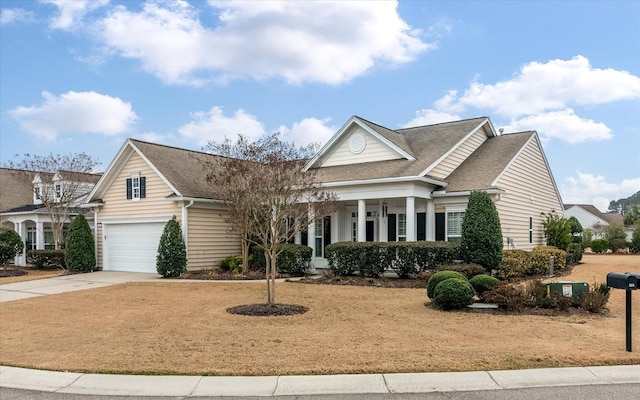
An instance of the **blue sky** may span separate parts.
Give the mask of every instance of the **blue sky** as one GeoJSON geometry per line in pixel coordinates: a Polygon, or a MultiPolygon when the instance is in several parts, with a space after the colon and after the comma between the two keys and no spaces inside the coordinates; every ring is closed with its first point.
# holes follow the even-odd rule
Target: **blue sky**
{"type": "Polygon", "coordinates": [[[640,1],[467,1],[283,2],[60,0],[20,1],[0,0],[0,164],[17,159],[14,154],[88,153],[106,168],[127,137],[198,150],[210,140],[219,141],[241,133],[253,138],[276,131],[297,144],[326,141],[354,114],[392,129],[484,116],[506,132],[537,130],[564,202],[594,204],[603,211],[611,200],[627,197],[640,189],[640,1]]]}

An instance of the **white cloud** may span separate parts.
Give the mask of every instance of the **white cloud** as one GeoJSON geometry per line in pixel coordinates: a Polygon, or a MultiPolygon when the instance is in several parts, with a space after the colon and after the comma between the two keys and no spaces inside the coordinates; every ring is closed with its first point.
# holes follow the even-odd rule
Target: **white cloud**
{"type": "MultiPolygon", "coordinates": [[[[445,117],[449,114],[457,116],[471,109],[486,110],[493,114],[508,118],[510,122],[503,127],[508,131],[537,130],[542,138],[563,140],[573,144],[591,141],[601,141],[613,138],[613,133],[606,124],[579,116],[572,107],[586,106],[593,107],[618,101],[640,99],[640,77],[618,70],[593,68],[585,57],[579,55],[569,60],[552,60],[546,63],[532,62],[525,65],[511,79],[492,84],[485,84],[475,81],[460,95],[457,90],[450,90],[434,103],[433,110],[427,110],[435,115],[439,112],[445,117]]],[[[425,110],[421,110],[416,113],[416,120],[425,110]]]]}
{"type": "Polygon", "coordinates": [[[138,118],[132,109],[131,104],[118,98],[93,92],[75,92],[71,91],[57,96],[53,95],[47,92],[43,92],[44,104],[36,107],[18,107],[9,111],[9,115],[16,120],[23,131],[41,138],[51,141],[61,134],[82,133],[96,133],[108,135],[115,135],[128,131],[138,118]]]}
{"type": "Polygon", "coordinates": [[[86,14],[108,4],[110,0],[40,0],[42,3],[55,5],[58,9],[58,13],[50,19],[50,26],[52,29],[71,30],[77,29],[83,23],[82,21],[86,14]]]}
{"type": "Polygon", "coordinates": [[[576,170],[576,176],[566,178],[564,183],[560,187],[561,195],[564,203],[571,204],[592,204],[602,211],[606,211],[611,200],[616,200],[621,198],[625,198],[638,191],[640,187],[640,177],[628,179],[624,179],[618,183],[607,182],[605,177],[582,172],[576,170]]]}
{"type": "Polygon", "coordinates": [[[590,119],[585,119],[576,115],[572,109],[551,112],[528,116],[518,120],[514,120],[509,124],[503,126],[507,132],[515,132],[531,130],[537,130],[540,134],[541,138],[547,140],[553,138],[566,141],[571,144],[593,141],[599,141],[611,139],[613,135],[610,129],[605,124],[596,122],[590,119]]]}
{"type": "Polygon", "coordinates": [[[550,110],[565,109],[569,104],[582,105],[599,105],[627,99],[640,99],[640,78],[625,71],[593,68],[584,56],[577,56],[569,60],[552,60],[546,63],[532,62],[523,66],[520,72],[511,79],[493,85],[474,82],[461,97],[452,100],[460,106],[489,109],[503,116],[514,118],[524,115],[535,114],[550,110]]]}
{"type": "Polygon", "coordinates": [[[436,124],[444,122],[449,122],[459,120],[461,119],[460,116],[441,111],[439,111],[432,109],[424,109],[416,111],[414,118],[405,124],[401,125],[401,128],[405,128],[428,125],[436,124]]]}
{"type": "Polygon", "coordinates": [[[152,143],[171,145],[175,140],[175,135],[171,134],[163,134],[155,132],[145,132],[147,133],[136,134],[136,138],[140,140],[145,141],[152,143]]]}
{"type": "Polygon", "coordinates": [[[19,8],[4,8],[0,10],[0,25],[4,25],[21,22],[29,23],[35,20],[33,12],[29,11],[19,8]]]}
{"type": "Polygon", "coordinates": [[[252,140],[256,140],[265,134],[265,130],[262,123],[253,115],[247,113],[241,109],[236,110],[231,116],[225,116],[222,107],[214,106],[207,112],[197,112],[192,114],[192,121],[179,128],[178,132],[185,138],[193,140],[200,146],[204,146],[211,141],[219,143],[223,142],[227,138],[235,142],[238,134],[242,134],[252,140]]]}
{"type": "Polygon", "coordinates": [[[283,125],[278,128],[283,140],[292,142],[297,146],[304,146],[310,144],[315,144],[324,145],[335,133],[337,129],[333,126],[327,125],[330,121],[330,118],[320,119],[310,117],[302,119],[300,122],[296,122],[289,128],[283,125]]]}
{"type": "Polygon", "coordinates": [[[184,1],[176,1],[146,2],[141,12],[130,11],[124,6],[115,7],[100,23],[96,32],[110,49],[124,57],[139,60],[145,70],[157,76],[166,83],[198,85],[211,80],[220,81],[242,78],[261,79],[279,77],[295,85],[307,81],[335,84],[344,83],[364,73],[379,64],[400,64],[412,61],[418,54],[436,46],[420,40],[421,32],[412,29],[399,15],[396,1],[374,2],[349,1],[333,2],[272,1],[266,2],[242,2],[208,1],[218,19],[216,27],[202,25],[196,9],[184,1]]]}

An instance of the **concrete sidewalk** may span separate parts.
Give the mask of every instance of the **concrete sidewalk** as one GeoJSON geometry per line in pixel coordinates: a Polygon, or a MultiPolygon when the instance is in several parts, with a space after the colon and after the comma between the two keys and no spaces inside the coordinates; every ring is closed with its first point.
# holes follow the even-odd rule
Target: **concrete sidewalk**
{"type": "Polygon", "coordinates": [[[67,275],[57,277],[19,282],[0,285],[0,302],[3,302],[66,292],[96,288],[122,283],[159,280],[160,276],[156,274],[146,273],[120,272],[112,271],[98,271],[90,273],[67,275]]]}
{"type": "Polygon", "coordinates": [[[50,392],[89,395],[155,396],[197,397],[202,396],[271,396],[294,395],[400,393],[418,393],[493,390],[586,385],[617,384],[640,384],[640,365],[624,366],[582,367],[545,369],[444,373],[433,373],[307,376],[222,377],[202,376],[142,376],[87,374],[37,370],[0,366],[0,387],[50,392]]]}

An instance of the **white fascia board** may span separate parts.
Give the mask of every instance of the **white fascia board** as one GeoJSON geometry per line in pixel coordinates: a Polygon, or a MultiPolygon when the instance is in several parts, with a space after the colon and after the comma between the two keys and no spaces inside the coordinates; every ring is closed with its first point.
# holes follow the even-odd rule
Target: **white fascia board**
{"type": "Polygon", "coordinates": [[[555,192],[560,203],[560,208],[564,214],[564,202],[563,202],[554,177],[544,151],[541,145],[537,131],[533,130],[533,134],[516,154],[509,162],[502,172],[498,176],[491,184],[493,186],[497,186],[497,183],[515,161],[528,146],[535,140],[538,146],[540,153],[541,154],[546,168],[553,185],[555,192]]]}
{"type": "MultiPolygon", "coordinates": [[[[446,158],[480,129],[487,123],[491,124],[489,118],[485,118],[473,129],[466,135],[455,145],[430,165],[426,169],[419,174],[421,175],[426,175],[446,158]]],[[[493,131],[493,127],[491,127],[492,133],[495,137],[495,131],[493,131]]]]}
{"type": "Polygon", "coordinates": [[[376,138],[392,150],[404,157],[410,161],[414,161],[416,159],[405,151],[368,126],[360,121],[358,118],[354,122],[359,126],[376,138]]]}
{"type": "Polygon", "coordinates": [[[336,182],[331,182],[321,183],[321,187],[329,187],[352,186],[363,185],[380,184],[389,183],[412,182],[417,181],[426,183],[431,184],[437,186],[441,186],[446,187],[447,183],[446,182],[424,177],[420,176],[408,176],[406,177],[378,178],[379,179],[363,180],[346,181],[336,182]]]}
{"type": "Polygon", "coordinates": [[[96,207],[101,207],[105,204],[104,203],[100,203],[94,202],[92,203],[85,203],[80,205],[79,207],[84,209],[88,209],[96,207]]]}
{"type": "Polygon", "coordinates": [[[225,202],[222,200],[215,199],[197,198],[193,197],[173,196],[167,196],[166,198],[165,196],[165,201],[179,201],[190,202],[209,203],[222,204],[225,202]]]}
{"type": "MultiPolygon", "coordinates": [[[[432,197],[436,198],[437,197],[448,197],[465,196],[469,196],[471,193],[470,189],[469,191],[445,192],[447,191],[436,191],[432,193],[432,197]]],[[[483,191],[489,194],[506,194],[506,191],[501,189],[488,189],[483,191]]]]}
{"type": "Polygon", "coordinates": [[[123,164],[122,158],[125,151],[131,144],[130,139],[127,139],[121,147],[116,155],[112,160],[107,168],[92,190],[86,200],[90,200],[97,196],[101,198],[105,191],[100,191],[104,188],[105,190],[110,186],[121,167],[120,163],[123,164]],[[116,167],[120,164],[120,168],[116,167]]]}
{"type": "Polygon", "coordinates": [[[302,171],[306,171],[314,165],[338,140],[344,133],[351,124],[355,121],[356,117],[352,116],[325,144],[307,164],[302,171]]]}

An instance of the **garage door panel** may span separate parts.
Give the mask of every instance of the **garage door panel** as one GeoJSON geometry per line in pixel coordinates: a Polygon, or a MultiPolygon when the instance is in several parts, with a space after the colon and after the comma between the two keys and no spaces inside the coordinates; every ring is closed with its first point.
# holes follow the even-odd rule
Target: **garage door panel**
{"type": "Polygon", "coordinates": [[[105,270],[156,273],[156,256],[159,243],[165,224],[166,223],[126,223],[124,224],[112,224],[107,226],[106,233],[106,261],[105,270]]]}

